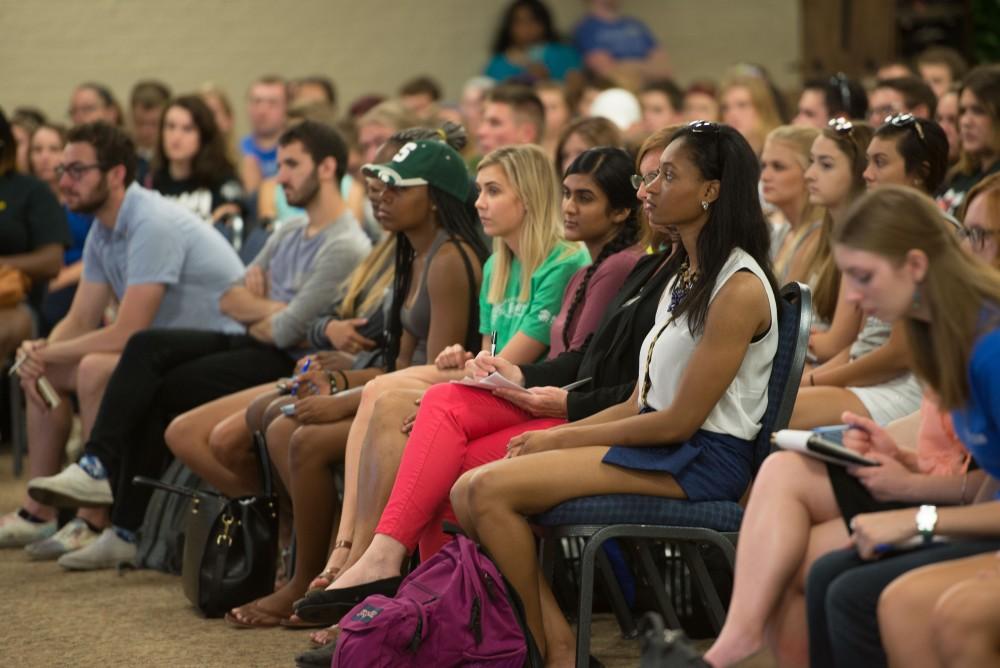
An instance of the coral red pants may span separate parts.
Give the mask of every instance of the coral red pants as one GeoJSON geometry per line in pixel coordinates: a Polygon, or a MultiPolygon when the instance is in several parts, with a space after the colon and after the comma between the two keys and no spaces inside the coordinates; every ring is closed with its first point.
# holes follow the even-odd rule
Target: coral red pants
{"type": "Polygon", "coordinates": [[[444,521],[457,522],[449,501],[450,488],[464,472],[504,457],[509,439],[526,431],[546,429],[567,422],[556,418],[533,418],[530,414],[487,391],[452,383],[433,385],[424,395],[387,505],[376,528],[376,533],[385,534],[399,541],[411,551],[419,544],[421,559],[425,559],[443,546],[451,538],[440,530],[444,521]]]}

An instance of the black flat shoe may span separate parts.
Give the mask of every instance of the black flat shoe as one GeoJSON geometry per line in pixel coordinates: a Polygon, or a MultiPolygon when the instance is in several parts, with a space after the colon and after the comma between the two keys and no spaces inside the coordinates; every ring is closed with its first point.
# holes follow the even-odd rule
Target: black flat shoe
{"type": "Polygon", "coordinates": [[[342,617],[359,603],[369,596],[378,594],[391,597],[395,595],[403,579],[400,575],[346,588],[320,591],[308,595],[294,604],[295,613],[304,621],[321,623],[331,625],[339,622],[342,617]]]}
{"type": "Polygon", "coordinates": [[[297,668],[328,668],[331,664],[336,648],[336,642],[334,641],[323,646],[306,651],[301,653],[295,657],[295,661],[297,668]]]}

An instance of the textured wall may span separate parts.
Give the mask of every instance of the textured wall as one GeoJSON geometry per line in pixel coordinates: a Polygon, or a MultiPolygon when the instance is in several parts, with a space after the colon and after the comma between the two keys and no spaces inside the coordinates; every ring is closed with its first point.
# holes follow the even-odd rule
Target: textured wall
{"type": "MultiPolygon", "coordinates": [[[[0,103],[7,109],[30,103],[61,119],[65,113],[69,92],[76,82],[92,79],[108,83],[122,99],[135,79],[158,76],[182,93],[209,79],[222,84],[237,102],[254,76],[268,71],[294,77],[316,72],[333,75],[344,101],[369,90],[391,93],[402,81],[420,72],[432,73],[445,85],[447,96],[456,96],[463,81],[484,66],[494,28],[507,0],[260,0],[0,0],[0,103]]],[[[799,8],[797,0],[625,0],[626,12],[645,18],[670,51],[679,80],[718,75],[726,65],[739,59],[765,64],[783,86],[794,87],[798,80],[792,69],[799,56],[799,8]]],[[[550,0],[560,28],[567,31],[583,11],[582,0],[550,0]]]]}

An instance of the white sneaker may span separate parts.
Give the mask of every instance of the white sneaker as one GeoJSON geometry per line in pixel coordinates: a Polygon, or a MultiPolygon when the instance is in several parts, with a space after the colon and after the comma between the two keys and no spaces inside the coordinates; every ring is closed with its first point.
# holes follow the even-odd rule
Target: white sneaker
{"type": "Polygon", "coordinates": [[[22,517],[15,511],[0,517],[0,548],[13,547],[22,547],[34,542],[47,538],[55,533],[56,527],[55,520],[42,523],[29,522],[22,517]]]}
{"type": "Polygon", "coordinates": [[[64,554],[58,559],[57,563],[64,568],[70,570],[94,570],[115,568],[122,562],[134,564],[137,551],[136,545],[128,542],[119,537],[113,528],[109,527],[92,543],[78,550],[64,554]]]}
{"type": "Polygon", "coordinates": [[[92,543],[99,537],[100,533],[92,530],[81,518],[74,518],[51,537],[31,543],[24,548],[31,560],[53,560],[64,554],[81,549],[92,543]]]}
{"type": "Polygon", "coordinates": [[[96,480],[75,462],[59,473],[53,476],[35,478],[28,483],[28,495],[40,504],[61,508],[104,506],[113,504],[113,494],[108,480],[96,480]]]}

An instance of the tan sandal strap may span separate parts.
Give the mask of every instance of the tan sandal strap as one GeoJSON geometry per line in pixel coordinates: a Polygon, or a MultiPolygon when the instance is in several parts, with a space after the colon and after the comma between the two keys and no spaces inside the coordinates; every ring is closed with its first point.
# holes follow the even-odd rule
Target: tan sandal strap
{"type": "Polygon", "coordinates": [[[337,540],[333,548],[335,550],[343,548],[349,549],[352,548],[353,543],[349,540],[337,540]]]}

